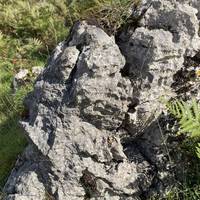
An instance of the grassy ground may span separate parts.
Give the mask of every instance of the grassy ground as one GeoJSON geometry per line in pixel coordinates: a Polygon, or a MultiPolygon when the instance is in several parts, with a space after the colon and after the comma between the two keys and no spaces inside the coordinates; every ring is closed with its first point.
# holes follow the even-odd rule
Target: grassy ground
{"type": "MultiPolygon", "coordinates": [[[[33,78],[31,75],[31,68],[35,66],[44,66],[47,58],[52,50],[58,42],[63,40],[67,35],[74,21],[78,19],[87,19],[100,26],[108,33],[115,33],[121,25],[122,26],[127,19],[129,14],[127,8],[132,4],[132,0],[48,0],[44,1],[34,0],[16,0],[1,0],[0,3],[0,188],[3,186],[18,156],[24,149],[27,143],[22,131],[19,126],[18,122],[23,111],[23,99],[32,88],[33,78]],[[13,76],[22,68],[30,70],[30,76],[28,81],[14,93],[12,87],[13,76]]],[[[188,174],[188,179],[178,187],[169,192],[165,200],[195,200],[200,199],[200,176],[197,172],[200,164],[198,160],[193,163],[191,170],[191,174],[188,174]]],[[[135,0],[136,4],[140,0],[135,0]]]]}
{"type": "Polygon", "coordinates": [[[16,59],[17,50],[17,46],[14,45],[15,39],[9,37],[9,38],[3,35],[1,39],[0,52],[0,186],[3,186],[7,176],[14,164],[17,156],[21,152],[22,152],[26,144],[26,141],[18,124],[19,117],[23,109],[22,101],[24,97],[31,88],[31,82],[18,89],[15,94],[13,93],[12,84],[14,74],[21,68],[26,67],[30,68],[33,63],[33,66],[43,64],[42,61],[35,60],[31,60],[31,62],[27,59],[16,59]]]}

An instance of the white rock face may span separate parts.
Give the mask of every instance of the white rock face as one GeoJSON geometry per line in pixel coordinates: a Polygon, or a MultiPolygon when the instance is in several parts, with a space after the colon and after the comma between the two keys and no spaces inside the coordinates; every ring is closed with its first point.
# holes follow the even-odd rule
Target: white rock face
{"type": "Polygon", "coordinates": [[[18,90],[16,89],[20,87],[20,86],[25,84],[25,79],[26,79],[29,72],[27,69],[21,69],[14,77],[13,82],[13,86],[14,90],[18,90]]]}
{"type": "Polygon", "coordinates": [[[38,76],[41,72],[42,74],[43,68],[44,67],[38,66],[34,66],[34,68],[33,66],[31,70],[33,74],[33,75],[37,75],[38,76]]]}
{"type": "Polygon", "coordinates": [[[178,1],[183,3],[184,1],[184,3],[189,5],[197,9],[198,11],[197,15],[199,20],[200,18],[200,1],[198,0],[178,0],[178,1]]]}
{"type": "MultiPolygon", "coordinates": [[[[29,111],[29,118],[21,122],[30,143],[10,176],[4,189],[6,195],[6,200],[24,200],[29,199],[44,200],[49,195],[56,200],[82,200],[86,199],[99,200],[136,200],[142,195],[148,195],[152,191],[164,191],[171,183],[170,178],[173,174],[169,169],[169,159],[163,145],[163,132],[161,133],[158,116],[164,108],[162,98],[168,99],[174,95],[171,86],[173,82],[173,75],[182,67],[185,56],[193,56],[200,48],[200,42],[198,34],[198,20],[196,14],[197,10],[183,2],[172,0],[161,1],[153,0],[140,22],[141,26],[133,31],[124,32],[121,36],[120,49],[114,40],[101,29],[83,22],[76,23],[68,40],[60,43],[49,60],[48,65],[39,76],[35,84],[33,93],[25,100],[29,111]]],[[[147,1],[140,7],[147,7],[147,1]]]]}
{"type": "Polygon", "coordinates": [[[43,69],[44,68],[39,66],[36,66],[32,67],[31,71],[27,69],[22,69],[16,74],[15,74],[12,85],[15,92],[16,91],[22,86],[26,86],[25,85],[30,82],[33,77],[31,78],[30,79],[30,74],[36,78],[41,72],[42,74],[43,69]]]}
{"type": "Polygon", "coordinates": [[[15,76],[15,79],[19,79],[22,80],[27,76],[28,72],[28,70],[26,69],[22,69],[24,70],[20,70],[15,76]]]}
{"type": "Polygon", "coordinates": [[[198,10],[185,3],[178,2],[169,0],[161,1],[157,0],[153,0],[152,2],[151,0],[151,5],[145,14],[145,17],[142,19],[141,24],[146,27],[150,29],[162,29],[172,33],[173,37],[173,42],[179,44],[180,50],[183,50],[180,53],[186,54],[188,56],[194,56],[197,51],[199,48],[199,38],[198,33],[199,23],[197,18],[196,15],[198,12],[198,10]]]}

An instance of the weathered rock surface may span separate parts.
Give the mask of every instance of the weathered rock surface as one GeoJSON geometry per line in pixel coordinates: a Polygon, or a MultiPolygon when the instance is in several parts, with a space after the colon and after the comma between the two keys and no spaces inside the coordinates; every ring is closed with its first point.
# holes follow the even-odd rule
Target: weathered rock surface
{"type": "Polygon", "coordinates": [[[19,71],[14,77],[12,85],[13,85],[13,89],[16,91],[21,85],[24,85],[29,72],[27,69],[23,69],[19,71]]]}
{"type": "Polygon", "coordinates": [[[79,200],[84,199],[101,200],[132,200],[148,196],[149,192],[165,190],[174,181],[172,165],[165,139],[167,131],[162,129],[163,117],[160,115],[164,108],[162,98],[168,99],[175,95],[171,87],[173,75],[182,67],[185,57],[195,55],[200,48],[200,40],[198,34],[199,28],[196,9],[186,3],[170,0],[163,1],[153,0],[149,6],[146,0],[140,9],[148,7],[140,23],[141,27],[122,33],[118,44],[102,30],[85,22],[75,24],[67,41],[60,43],[55,50],[42,74],[40,74],[35,84],[33,93],[25,100],[29,111],[29,118],[21,122],[23,127],[30,142],[22,157],[17,163],[5,186],[6,200],[42,200],[46,199],[67,200],[79,200]]]}
{"type": "Polygon", "coordinates": [[[42,74],[43,68],[44,67],[39,66],[35,66],[33,67],[32,67],[31,71],[34,76],[37,75],[38,76],[41,72],[42,74]]]}
{"type": "Polygon", "coordinates": [[[158,114],[162,110],[163,102],[158,100],[163,97],[172,96],[171,84],[173,83],[173,76],[174,72],[179,70],[182,66],[186,56],[194,56],[198,51],[200,43],[198,33],[199,27],[199,23],[196,16],[197,10],[186,4],[182,4],[175,1],[164,1],[154,0],[152,1],[147,1],[140,10],[146,9],[145,15],[140,22],[141,27],[136,29],[132,34],[132,30],[127,33],[121,35],[121,49],[126,58],[126,66],[125,70],[127,75],[130,76],[135,86],[134,93],[140,93],[139,103],[134,114],[138,120],[140,115],[142,117],[141,121],[147,120],[151,117],[152,113],[155,115],[154,111],[158,110],[158,114]]]}
{"type": "Polygon", "coordinates": [[[35,77],[35,80],[37,76],[41,73],[42,73],[43,69],[43,67],[39,66],[35,66],[30,69],[32,70],[28,69],[30,70],[27,69],[23,69],[19,70],[19,72],[14,76],[12,84],[12,87],[14,90],[15,93],[21,86],[25,86],[26,84],[31,82],[35,77]]]}
{"type": "Polygon", "coordinates": [[[199,20],[200,18],[200,1],[198,0],[179,0],[179,2],[183,2],[190,5],[191,6],[197,9],[198,11],[197,15],[199,20]]]}

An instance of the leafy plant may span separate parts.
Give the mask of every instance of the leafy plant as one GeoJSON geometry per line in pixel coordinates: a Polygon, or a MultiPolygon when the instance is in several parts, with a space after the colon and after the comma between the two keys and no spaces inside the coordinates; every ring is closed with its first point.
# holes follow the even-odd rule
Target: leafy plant
{"type": "Polygon", "coordinates": [[[195,140],[192,144],[192,148],[194,148],[193,145],[196,144],[197,144],[196,149],[196,153],[199,158],[200,158],[200,143],[199,143],[195,141],[200,139],[200,106],[197,101],[193,98],[191,102],[192,103],[185,102],[182,100],[176,100],[167,104],[167,106],[171,114],[173,114],[178,120],[180,127],[179,134],[189,134],[189,138],[190,137],[194,140],[195,140]]]}
{"type": "Polygon", "coordinates": [[[196,148],[196,152],[199,159],[200,157],[200,144],[199,142],[197,147],[196,148]]]}
{"type": "Polygon", "coordinates": [[[193,98],[191,103],[184,102],[183,100],[176,100],[171,103],[168,104],[169,111],[179,120],[180,128],[179,134],[180,133],[189,133],[190,137],[200,137],[200,106],[195,99],[194,100],[193,98]]]}
{"type": "Polygon", "coordinates": [[[179,134],[189,134],[190,140],[186,140],[187,144],[186,147],[190,150],[193,155],[193,148],[195,152],[196,150],[196,154],[199,159],[200,157],[200,142],[199,144],[200,136],[200,104],[193,98],[191,102],[189,103],[182,100],[176,100],[167,104],[169,110],[171,114],[172,114],[178,119],[180,127],[179,134]],[[188,143],[189,141],[189,145],[188,143]]]}

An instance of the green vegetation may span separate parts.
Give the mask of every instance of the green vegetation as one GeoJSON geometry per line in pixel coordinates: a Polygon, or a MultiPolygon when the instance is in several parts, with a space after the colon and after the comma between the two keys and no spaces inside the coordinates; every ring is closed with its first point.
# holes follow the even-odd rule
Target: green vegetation
{"type": "Polygon", "coordinates": [[[200,147],[199,149],[200,144],[199,142],[197,146],[194,146],[194,143],[199,141],[200,137],[200,106],[195,99],[194,100],[193,98],[191,103],[184,102],[183,100],[176,100],[170,103],[168,103],[168,108],[171,114],[173,114],[178,120],[180,127],[178,134],[187,134],[192,142],[193,141],[194,141],[192,144],[192,148],[196,148],[197,152],[196,152],[199,157],[200,153],[200,147]]]}
{"type": "Polygon", "coordinates": [[[185,139],[180,145],[180,149],[184,154],[186,158],[185,163],[189,164],[182,169],[186,168],[190,169],[181,175],[184,177],[184,182],[170,191],[165,199],[168,200],[200,200],[200,159],[199,161],[200,155],[200,106],[198,102],[194,99],[190,102],[185,102],[182,100],[175,100],[168,103],[167,104],[168,109],[171,114],[176,118],[179,124],[179,128],[178,135],[182,134],[185,135],[185,139]]]}
{"type": "Polygon", "coordinates": [[[77,20],[75,19],[85,19],[91,23],[96,25],[100,27],[105,30],[108,34],[114,34],[126,23],[129,18],[131,13],[130,12],[130,7],[134,5],[135,7],[139,4],[141,0],[92,0],[88,1],[82,0],[74,0],[70,1],[70,0],[68,2],[69,6],[69,10],[68,15],[66,19],[67,24],[72,24],[70,23],[77,20]]]}
{"type": "Polygon", "coordinates": [[[199,200],[200,198],[200,186],[198,185],[191,188],[187,186],[183,186],[181,185],[179,189],[178,187],[174,188],[169,192],[168,193],[166,197],[162,199],[160,199],[157,197],[153,197],[149,200],[158,200],[156,199],[163,200],[199,200]]]}

